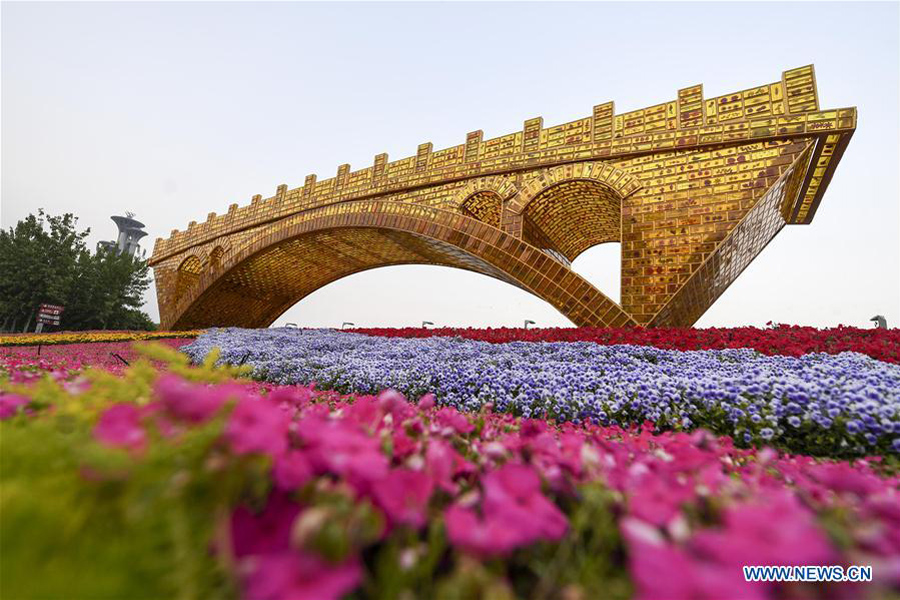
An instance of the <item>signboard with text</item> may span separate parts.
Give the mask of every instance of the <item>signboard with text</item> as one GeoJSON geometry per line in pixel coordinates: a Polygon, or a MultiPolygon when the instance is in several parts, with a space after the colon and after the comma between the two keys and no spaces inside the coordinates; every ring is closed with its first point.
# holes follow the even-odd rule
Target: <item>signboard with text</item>
{"type": "Polygon", "coordinates": [[[64,307],[59,305],[41,304],[38,310],[37,321],[40,324],[59,326],[60,320],[61,315],[64,310],[64,307]]]}

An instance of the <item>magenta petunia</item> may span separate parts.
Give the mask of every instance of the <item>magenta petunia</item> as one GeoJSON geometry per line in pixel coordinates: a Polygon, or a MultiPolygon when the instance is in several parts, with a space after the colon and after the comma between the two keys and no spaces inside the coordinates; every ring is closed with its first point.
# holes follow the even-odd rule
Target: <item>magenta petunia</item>
{"type": "Polygon", "coordinates": [[[330,563],[309,552],[300,552],[288,551],[258,557],[252,564],[252,569],[244,580],[244,597],[250,600],[334,600],[341,598],[359,585],[362,579],[362,568],[357,558],[352,558],[340,563],[330,563]]]}
{"type": "Polygon", "coordinates": [[[427,411],[435,407],[436,401],[435,395],[432,393],[428,393],[421,397],[418,402],[417,407],[422,411],[427,411]]]}
{"type": "Polygon", "coordinates": [[[260,511],[254,511],[245,506],[240,506],[234,510],[231,519],[231,538],[234,555],[239,558],[284,551],[290,549],[290,537],[293,524],[301,509],[300,505],[291,500],[286,494],[276,492],[271,494],[265,507],[260,511]]]}
{"type": "Polygon", "coordinates": [[[192,423],[199,423],[208,420],[224,403],[231,393],[243,395],[244,391],[234,385],[230,386],[210,387],[190,383],[173,374],[163,374],[156,383],[155,391],[168,411],[174,416],[192,423]]]}
{"type": "Polygon", "coordinates": [[[379,394],[378,399],[379,406],[385,414],[390,414],[395,421],[399,423],[415,415],[416,411],[414,407],[408,402],[404,395],[395,390],[390,389],[384,391],[379,394]]]}
{"type": "Polygon", "coordinates": [[[474,427],[466,416],[454,408],[449,407],[445,407],[436,412],[435,419],[435,423],[443,430],[447,433],[466,434],[474,430],[474,427]]]}
{"type": "Polygon", "coordinates": [[[285,452],[288,444],[289,417],[281,408],[264,398],[250,397],[241,400],[230,415],[224,431],[225,436],[236,454],[261,453],[276,457],[285,452]]]}
{"type": "Polygon", "coordinates": [[[652,543],[629,536],[626,529],[625,536],[628,542],[630,571],[636,587],[636,600],[720,600],[770,600],[771,585],[764,583],[747,583],[743,578],[741,568],[723,569],[718,565],[709,563],[693,557],[681,549],[661,543],[652,543]]]}
{"type": "Polygon", "coordinates": [[[121,403],[112,405],[103,412],[93,430],[94,437],[99,441],[110,446],[128,448],[134,450],[142,449],[148,440],[141,422],[141,409],[133,404],[121,403]]]}
{"type": "Polygon", "coordinates": [[[724,527],[702,530],[694,535],[690,543],[696,553],[725,565],[735,566],[748,565],[802,565],[831,564],[838,558],[827,538],[816,522],[814,515],[788,491],[766,492],[753,502],[740,504],[728,508],[723,515],[724,527]]]}
{"type": "Polygon", "coordinates": [[[427,473],[406,468],[398,468],[392,470],[384,477],[374,482],[372,486],[372,492],[376,503],[385,513],[391,524],[407,525],[418,528],[425,525],[427,514],[427,509],[434,487],[434,483],[431,477],[427,473]]]}
{"type": "Polygon", "coordinates": [[[307,416],[298,423],[298,433],[305,445],[308,457],[317,474],[329,473],[343,477],[360,493],[367,492],[373,482],[386,475],[388,468],[388,459],[383,453],[377,439],[365,433],[352,421],[307,416]]]}
{"type": "Polygon", "coordinates": [[[289,450],[287,452],[276,457],[273,469],[273,478],[276,486],[280,489],[287,491],[291,491],[301,487],[313,478],[314,474],[313,467],[303,451],[289,450]]]}
{"type": "Polygon", "coordinates": [[[10,418],[16,414],[20,408],[28,405],[31,400],[21,395],[11,394],[0,394],[0,420],[4,420],[10,418]]]}
{"type": "Polygon", "coordinates": [[[449,538],[453,544],[474,554],[486,556],[503,555],[516,548],[540,541],[557,541],[565,535],[568,525],[565,515],[549,500],[542,494],[540,479],[532,467],[522,464],[507,464],[483,476],[482,484],[484,489],[481,519],[473,510],[457,505],[451,506],[445,514],[449,538]]]}

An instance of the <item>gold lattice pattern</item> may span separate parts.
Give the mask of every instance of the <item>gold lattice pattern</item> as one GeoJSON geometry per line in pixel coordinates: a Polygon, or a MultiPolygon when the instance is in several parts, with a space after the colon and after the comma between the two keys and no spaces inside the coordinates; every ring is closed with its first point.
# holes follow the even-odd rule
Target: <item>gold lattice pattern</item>
{"type": "Polygon", "coordinates": [[[502,208],[502,199],[498,194],[492,191],[474,193],[462,204],[461,208],[464,214],[495,227],[499,227],[500,223],[502,208]]]}

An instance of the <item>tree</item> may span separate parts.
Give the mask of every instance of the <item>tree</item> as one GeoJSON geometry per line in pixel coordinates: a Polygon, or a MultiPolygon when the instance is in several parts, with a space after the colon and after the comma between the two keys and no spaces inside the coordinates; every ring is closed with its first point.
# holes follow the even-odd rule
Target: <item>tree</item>
{"type": "Polygon", "coordinates": [[[70,213],[59,216],[50,216],[39,210],[37,215],[30,215],[8,230],[0,230],[0,329],[27,331],[32,328],[37,307],[43,303],[64,304],[63,325],[64,329],[153,329],[154,325],[147,315],[140,310],[143,294],[150,284],[147,262],[125,254],[102,250],[92,255],[83,242],[91,230],[76,231],[77,218],[70,213]]]}

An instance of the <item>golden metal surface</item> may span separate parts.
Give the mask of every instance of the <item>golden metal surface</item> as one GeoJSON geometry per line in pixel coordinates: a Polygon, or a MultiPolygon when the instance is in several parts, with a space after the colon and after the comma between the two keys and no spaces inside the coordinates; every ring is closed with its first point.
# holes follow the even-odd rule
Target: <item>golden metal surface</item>
{"type": "Polygon", "coordinates": [[[611,102],[595,106],[591,117],[544,129],[541,117],[525,121],[522,131],[484,141],[481,131],[468,134],[464,144],[435,152],[429,142],[419,145],[416,155],[390,163],[386,154],[376,155],[373,167],[355,171],[341,164],[335,177],[320,181],[310,174],[299,189],[280,185],[270,199],[255,196],[247,207],[232,204],[225,215],[209,214],[206,221],[157,240],[151,260],[155,272],[162,326],[175,329],[221,325],[266,326],[308,293],[341,277],[377,266],[414,263],[440,264],[479,272],[516,285],[545,299],[578,325],[646,325],[687,326],[692,325],[785,224],[809,224],[856,125],[856,108],[820,111],[812,65],[786,71],[778,82],[706,100],[699,85],[681,89],[674,101],[617,115],[611,102]],[[622,303],[618,306],[569,268],[570,261],[593,245],[614,241],[622,243],[622,303]]]}

